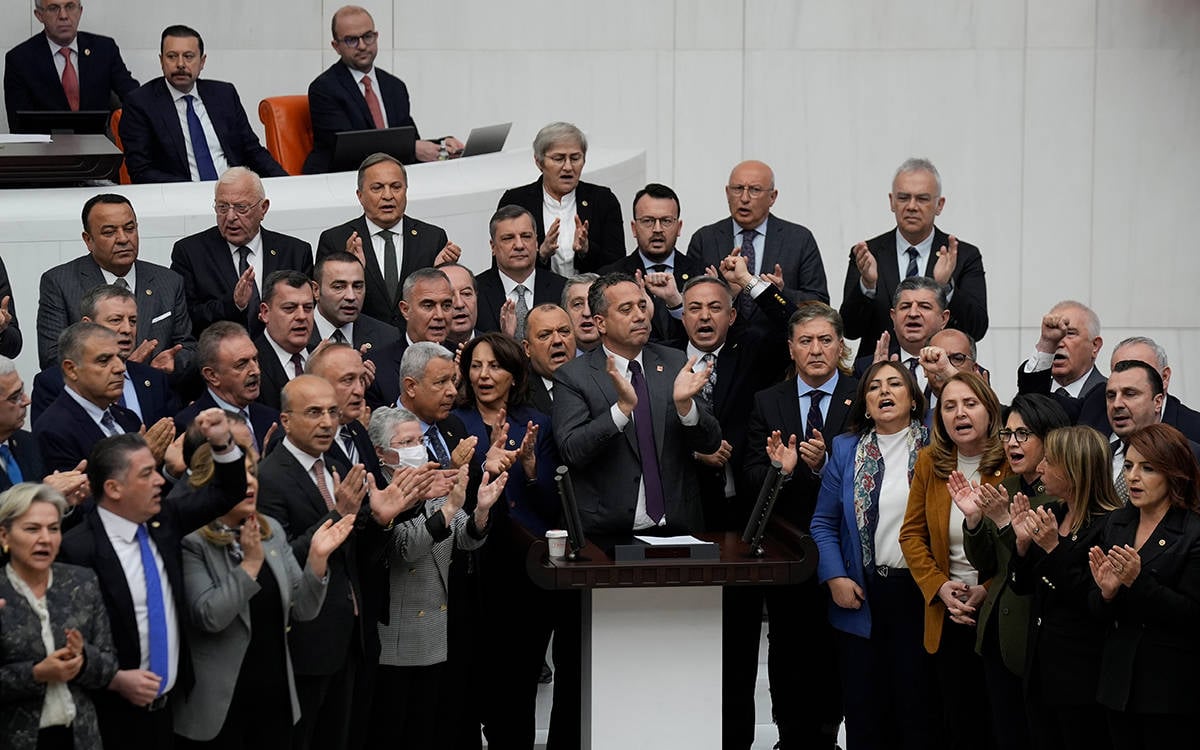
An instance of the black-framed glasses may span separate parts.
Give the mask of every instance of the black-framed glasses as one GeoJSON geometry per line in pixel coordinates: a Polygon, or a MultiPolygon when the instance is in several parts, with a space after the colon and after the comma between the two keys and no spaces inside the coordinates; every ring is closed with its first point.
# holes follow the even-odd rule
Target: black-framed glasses
{"type": "Polygon", "coordinates": [[[374,43],[378,38],[379,34],[375,31],[371,31],[360,35],[350,35],[343,37],[338,40],[347,47],[354,48],[358,47],[360,42],[368,46],[374,43]]]}
{"type": "Polygon", "coordinates": [[[1010,438],[1014,438],[1018,444],[1023,444],[1032,436],[1036,434],[1025,428],[1018,428],[1014,430],[1006,428],[1002,428],[999,432],[999,436],[1002,442],[1008,442],[1010,438]]]}
{"type": "Polygon", "coordinates": [[[643,228],[649,230],[653,230],[658,224],[664,229],[671,229],[679,219],[672,217],[641,217],[634,219],[636,223],[643,228]]]}
{"type": "Polygon", "coordinates": [[[955,367],[959,368],[970,359],[969,355],[962,353],[948,353],[946,355],[951,364],[955,367]]]}

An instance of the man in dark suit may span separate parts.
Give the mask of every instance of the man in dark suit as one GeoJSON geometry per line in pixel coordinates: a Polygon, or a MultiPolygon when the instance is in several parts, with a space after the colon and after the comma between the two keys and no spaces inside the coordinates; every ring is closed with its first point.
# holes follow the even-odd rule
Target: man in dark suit
{"type": "Polygon", "coordinates": [[[335,251],[348,251],[364,263],[366,278],[366,299],[362,311],[373,318],[400,326],[402,322],[397,308],[400,287],[409,274],[418,269],[457,259],[462,250],[448,240],[445,230],[406,215],[407,195],[407,176],[403,164],[387,154],[374,154],[365,158],[358,170],[357,195],[364,212],[362,216],[344,224],[323,231],[318,241],[317,260],[335,251]]]}
{"type": "Polygon", "coordinates": [[[591,285],[599,276],[594,273],[582,273],[566,280],[560,304],[570,317],[578,354],[593,350],[600,345],[600,335],[591,316],[591,312],[588,303],[588,294],[591,285]]]}
{"type": "Polygon", "coordinates": [[[198,337],[213,322],[224,320],[236,322],[246,327],[253,337],[261,333],[263,325],[258,316],[262,280],[275,271],[285,269],[311,274],[313,267],[312,246],[303,240],[263,228],[261,224],[271,205],[259,176],[244,167],[233,167],[223,173],[216,183],[214,201],[216,225],[201,232],[179,239],[172,249],[171,269],[182,276],[194,335],[198,337]]]}
{"type": "MultiPolygon", "coordinates": [[[[89,254],[50,269],[41,276],[37,326],[39,362],[43,369],[57,364],[57,337],[67,326],[80,320],[79,302],[87,291],[102,284],[125,286],[135,294],[138,316],[136,353],[149,341],[153,341],[148,357],[152,366],[169,374],[186,372],[194,359],[195,341],[192,334],[182,279],[168,268],[138,259],[138,222],[132,206],[126,197],[115,194],[101,194],[87,200],[82,211],[83,229],[82,237],[89,254]]],[[[141,354],[130,355],[140,360],[141,354]]]]}
{"type": "Polygon", "coordinates": [[[1069,415],[1079,413],[1079,402],[1095,389],[1102,389],[1106,379],[1094,365],[1103,343],[1099,318],[1090,308],[1080,302],[1065,300],[1056,304],[1042,319],[1040,336],[1032,356],[1019,366],[1017,373],[1018,393],[1053,393],[1063,404],[1069,415]]]}
{"type": "Polygon", "coordinates": [[[534,306],[548,302],[556,303],[560,300],[565,283],[565,278],[549,270],[536,269],[537,246],[533,215],[527,210],[518,206],[504,206],[495,212],[489,223],[490,243],[496,266],[477,275],[476,280],[479,302],[477,328],[485,332],[505,330],[519,340],[523,339],[527,313],[534,306]],[[509,314],[512,328],[507,329],[502,326],[502,320],[509,314]]]}
{"type": "MultiPolygon", "coordinates": [[[[850,352],[844,341],[844,330],[839,313],[821,302],[802,305],[790,320],[788,342],[797,376],[757,393],[748,429],[742,486],[753,494],[765,483],[771,463],[765,447],[774,430],[785,444],[795,441],[801,460],[790,481],[784,484],[775,506],[775,515],[807,534],[820,486],[820,472],[835,436],[843,432],[858,383],[843,366],[850,352]]],[[[773,712],[779,730],[781,747],[833,747],[841,717],[840,698],[832,632],[827,619],[828,593],[812,579],[802,585],[760,588],[763,598],[755,601],[747,591],[741,614],[726,612],[726,660],[737,665],[730,694],[743,698],[753,694],[763,599],[770,618],[768,665],[773,712]],[[815,679],[823,686],[820,696],[813,698],[808,687],[815,679]]],[[[732,747],[748,747],[752,738],[753,708],[747,713],[743,701],[735,730],[737,740],[732,747]]]]}
{"type": "Polygon", "coordinates": [[[570,123],[556,122],[541,128],[533,142],[534,162],[542,176],[532,183],[505,191],[497,206],[518,205],[532,213],[537,231],[538,266],[568,277],[584,272],[594,272],[616,262],[624,256],[624,236],[619,202],[609,188],[581,181],[580,177],[586,160],[587,138],[579,128],[570,123]]]}
{"type": "Polygon", "coordinates": [[[356,348],[344,343],[331,343],[312,355],[307,366],[307,373],[322,378],[333,386],[340,410],[339,421],[340,427],[334,440],[327,452],[340,463],[349,466],[362,463],[367,472],[375,476],[378,487],[387,486],[387,480],[382,473],[379,460],[366,429],[360,421],[365,411],[366,403],[365,396],[367,373],[362,356],[356,348]]]}
{"type": "Polygon", "coordinates": [[[115,41],[109,37],[77,31],[83,5],[76,0],[49,4],[35,2],[34,15],[43,25],[45,30],[13,48],[5,56],[4,94],[8,121],[12,132],[20,132],[16,113],[23,111],[80,111],[111,110],[113,99],[120,99],[139,86],[122,59],[115,41]]]}
{"type": "Polygon", "coordinates": [[[394,343],[400,339],[400,331],[394,326],[361,313],[367,295],[364,268],[358,258],[348,253],[335,251],[322,257],[314,268],[313,276],[316,287],[316,307],[313,332],[309,344],[310,351],[324,340],[350,344],[365,354],[394,343]]]}
{"type": "Polygon", "coordinates": [[[185,26],[168,26],[162,33],[160,59],[163,75],[127,95],[119,128],[128,172],[133,183],[156,183],[216,180],[228,167],[244,165],[263,177],[286,176],[286,172],[262,145],[251,127],[235,87],[225,81],[197,80],[206,60],[203,41],[197,31],[185,26]]]}
{"type": "Polygon", "coordinates": [[[534,407],[543,414],[551,415],[553,407],[554,374],[559,368],[575,358],[576,354],[575,340],[569,316],[560,306],[551,303],[536,306],[529,314],[523,346],[530,365],[530,398],[534,407]]]}
{"type": "Polygon", "coordinates": [[[987,292],[981,255],[978,248],[941,231],[933,223],[944,207],[940,176],[932,163],[924,159],[908,159],[900,166],[894,178],[889,200],[897,222],[896,229],[852,247],[840,311],[849,337],[860,339],[858,357],[870,355],[881,333],[892,330],[887,307],[901,278],[926,275],[947,288],[950,317],[948,325],[981,341],[988,329],[987,292]]]}
{"type": "Polygon", "coordinates": [[[201,411],[215,407],[242,414],[252,429],[255,444],[260,453],[265,451],[271,429],[279,420],[278,410],[258,402],[261,385],[259,351],[243,327],[230,321],[218,321],[207,328],[201,335],[198,347],[198,365],[206,386],[205,393],[175,416],[176,430],[183,433],[201,411]]]}
{"type": "Polygon", "coordinates": [[[0,356],[15,358],[19,355],[23,346],[23,339],[16,316],[15,303],[12,298],[12,291],[7,272],[2,260],[0,258],[0,356]]]}
{"type": "MultiPolygon", "coordinates": [[[[113,285],[101,285],[88,291],[80,302],[82,320],[99,324],[117,334],[118,355],[125,363],[123,394],[118,403],[136,414],[140,422],[151,425],[166,417],[173,417],[179,408],[178,400],[165,374],[152,366],[129,360],[134,348],[137,325],[137,307],[133,294],[127,289],[113,285]]],[[[46,369],[35,376],[32,403],[32,422],[36,424],[45,410],[62,392],[64,385],[62,369],[57,365],[46,369]]]]}
{"type": "MultiPolygon", "coordinates": [[[[304,174],[330,172],[336,133],[390,127],[417,127],[411,116],[408,91],[402,80],[374,66],[378,50],[378,34],[371,16],[365,9],[355,6],[344,6],[334,13],[331,25],[333,38],[330,44],[340,58],[309,85],[308,95],[314,145],[303,167],[304,174]]],[[[435,141],[417,140],[415,156],[419,162],[460,155],[464,145],[456,138],[448,136],[435,141]]]]}
{"type": "Polygon", "coordinates": [[[444,273],[450,281],[454,295],[446,342],[448,348],[454,349],[473,338],[480,333],[477,329],[478,311],[478,296],[475,275],[468,267],[456,262],[439,263],[436,268],[444,273]]]}
{"type": "Polygon", "coordinates": [[[915,276],[904,279],[896,286],[890,311],[891,331],[882,333],[873,351],[855,359],[853,373],[859,377],[878,358],[894,358],[912,372],[931,409],[930,397],[934,394],[926,370],[920,366],[923,347],[928,346],[933,336],[946,328],[949,315],[946,288],[929,277],[915,276]]]}
{"type": "Polygon", "coordinates": [[[682,229],[678,196],[670,187],[651,182],[636,193],[633,203],[633,219],[631,223],[636,249],[628,255],[602,269],[601,273],[622,272],[632,276],[639,272],[643,274],[646,288],[655,298],[650,341],[682,349],[687,344],[687,336],[681,322],[683,301],[682,290],[689,279],[703,275],[704,268],[699,261],[678,251],[676,243],[682,229]]]}
{"type": "Polygon", "coordinates": [[[246,496],[246,470],[226,417],[219,410],[206,411],[197,427],[212,450],[215,468],[214,481],[206,488],[163,503],[161,495],[164,481],[157,469],[157,460],[140,434],[121,435],[101,440],[88,457],[88,478],[99,508],[63,537],[60,560],[96,571],[110,623],[120,669],[107,690],[94,695],[103,743],[112,747],[157,749],[173,746],[170,698],[192,688],[193,673],[185,629],[179,624],[190,608],[183,584],[181,544],[183,537],[226,512],[246,496]]]}
{"type": "Polygon", "coordinates": [[[444,346],[447,338],[453,305],[454,293],[445,272],[432,268],[423,268],[417,270],[406,279],[403,286],[403,297],[398,308],[404,317],[406,328],[404,336],[391,344],[371,351],[368,357],[375,365],[375,378],[366,393],[367,403],[372,409],[396,404],[401,393],[401,366],[406,349],[415,342],[432,342],[444,346]]]}
{"type": "MultiPolygon", "coordinates": [[[[717,267],[737,247],[746,258],[749,272],[781,285],[783,295],[797,305],[807,300],[829,301],[825,271],[818,247],[812,233],[803,226],[780,219],[770,212],[777,197],[774,174],[769,166],[759,161],[746,161],[734,166],[725,189],[731,216],[701,228],[692,237],[686,253],[705,267],[717,267]]],[[[773,327],[768,317],[743,295],[736,303],[744,325],[752,325],[766,329],[773,327]]]]}
{"type": "Polygon", "coordinates": [[[36,441],[30,432],[23,430],[29,399],[25,392],[24,384],[12,360],[0,355],[0,465],[0,492],[24,481],[39,481],[50,485],[61,492],[73,506],[87,498],[87,479],[78,466],[69,471],[46,473],[36,441]]]}
{"type": "Polygon", "coordinates": [[[264,295],[260,307],[260,316],[265,324],[264,331],[255,339],[261,376],[259,402],[275,410],[281,410],[281,391],[290,380],[303,374],[308,358],[307,347],[312,335],[315,304],[315,295],[309,278],[298,271],[280,270],[269,275],[264,283],[264,295]]]}
{"type": "Polygon", "coordinates": [[[571,470],[585,534],[627,535],[634,531],[694,533],[704,526],[693,452],[712,454],[720,448],[721,427],[698,395],[709,378],[708,367],[692,372],[682,352],[648,343],[650,324],[645,296],[631,276],[610,273],[592,284],[589,303],[602,337],[602,347],[563,365],[556,371],[553,426],[560,453],[571,470]]]}

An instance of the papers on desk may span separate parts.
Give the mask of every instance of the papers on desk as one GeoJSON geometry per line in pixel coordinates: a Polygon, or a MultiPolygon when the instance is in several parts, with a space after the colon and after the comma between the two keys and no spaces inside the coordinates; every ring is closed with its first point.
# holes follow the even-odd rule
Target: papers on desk
{"type": "Polygon", "coordinates": [[[36,143],[51,143],[53,138],[48,134],[0,134],[0,145],[9,144],[36,143]]]}
{"type": "Polygon", "coordinates": [[[649,536],[635,535],[635,538],[652,546],[679,546],[709,544],[709,543],[689,535],[666,537],[649,536]]]}

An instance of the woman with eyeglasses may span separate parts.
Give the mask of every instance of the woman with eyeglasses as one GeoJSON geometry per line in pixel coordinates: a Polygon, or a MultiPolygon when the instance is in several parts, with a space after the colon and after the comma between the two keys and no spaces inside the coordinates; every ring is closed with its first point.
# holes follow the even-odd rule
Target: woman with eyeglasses
{"type": "Polygon", "coordinates": [[[1073,748],[1096,750],[1111,747],[1103,711],[1095,699],[1104,629],[1087,604],[1092,582],[1086,563],[1088,552],[1103,531],[1106,516],[1120,506],[1112,481],[1111,459],[1107,443],[1099,433],[1087,426],[1070,426],[1051,430],[1044,439],[1044,455],[1040,463],[1041,485],[1047,495],[1062,499],[1039,504],[1022,492],[1013,496],[1011,529],[1015,540],[1009,586],[1016,594],[1033,597],[1025,670],[1031,747],[1048,749],[1073,748]]]}
{"type": "MultiPolygon", "coordinates": [[[[353,528],[355,516],[346,514],[337,523],[328,520],[313,532],[305,568],[301,570],[279,522],[257,512],[257,457],[247,429],[232,433],[245,455],[246,489],[245,499],[224,515],[183,539],[183,570],[188,609],[185,618],[196,683],[174,706],[174,728],[182,746],[229,749],[289,746],[293,727],[300,715],[286,635],[290,620],[311,620],[319,614],[325,598],[328,556],[344,542],[353,528]]],[[[200,445],[193,432],[188,432],[183,443],[190,471],[187,481],[194,488],[205,487],[214,477],[214,460],[207,442],[200,445]]]]}
{"type": "Polygon", "coordinates": [[[1089,551],[1089,564],[1095,584],[1089,603],[1108,621],[1100,667],[1098,701],[1107,708],[1113,747],[1125,750],[1194,747],[1200,730],[1200,644],[1200,514],[1200,471],[1189,440],[1172,426],[1156,423],[1135,431],[1127,438],[1124,468],[1130,503],[1109,515],[1099,543],[1089,551]]]}
{"type": "Polygon", "coordinates": [[[978,570],[981,580],[993,580],[979,612],[975,650],[982,656],[997,748],[1025,749],[1029,744],[1028,724],[1025,720],[1024,676],[1029,619],[1030,597],[1016,593],[1008,583],[1010,565],[1014,552],[1015,536],[1010,520],[1009,499],[1021,493],[1034,508],[1057,500],[1057,496],[1047,492],[1041,478],[1041,465],[1044,454],[1044,440],[1049,430],[1070,425],[1068,416],[1058,404],[1046,395],[1016,395],[1004,414],[1005,426],[998,432],[1012,473],[997,487],[982,483],[979,494],[967,491],[952,498],[964,516],[964,547],[968,560],[978,570]]]}

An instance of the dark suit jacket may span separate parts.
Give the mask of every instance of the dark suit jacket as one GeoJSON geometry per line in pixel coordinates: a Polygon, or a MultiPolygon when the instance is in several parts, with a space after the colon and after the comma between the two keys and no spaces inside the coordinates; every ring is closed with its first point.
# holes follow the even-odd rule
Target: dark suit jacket
{"type": "MultiPolygon", "coordinates": [[[[1097,587],[1091,587],[1091,607],[1110,620],[1100,666],[1099,703],[1113,710],[1142,714],[1153,713],[1193,714],[1200,697],[1200,684],[1193,677],[1200,668],[1200,654],[1195,645],[1195,632],[1200,623],[1200,514],[1180,508],[1170,508],[1140,550],[1141,571],[1131,587],[1121,586],[1111,603],[1104,603],[1097,587]]],[[[1100,546],[1105,551],[1116,545],[1134,545],[1140,513],[1135,506],[1127,506],[1109,514],[1100,546]]]]}
{"type": "MultiPolygon", "coordinates": [[[[348,342],[355,348],[361,351],[363,346],[367,346],[367,354],[379,349],[395,344],[401,337],[399,329],[395,326],[361,313],[352,328],[352,342],[348,342]]],[[[314,350],[322,341],[318,327],[314,324],[308,347],[309,352],[314,350]]],[[[320,311],[314,311],[314,317],[320,315],[320,311]]]]}
{"type": "MultiPolygon", "coordinates": [[[[66,111],[70,109],[45,33],[39,33],[10,50],[5,57],[4,92],[8,121],[11,127],[18,111],[66,111]]],[[[122,60],[117,43],[110,37],[79,31],[77,35],[78,49],[78,70],[80,97],[80,110],[111,110],[113,98],[121,99],[139,86],[122,60]]]]}
{"type": "Polygon", "coordinates": [[[362,240],[365,259],[366,297],[361,313],[396,326],[403,326],[403,319],[397,308],[404,280],[415,270],[433,266],[437,256],[448,242],[446,232],[441,228],[405,215],[400,225],[392,228],[400,235],[394,239],[403,241],[397,244],[400,264],[397,290],[386,290],[383,272],[372,246],[373,239],[369,235],[365,215],[356,219],[323,231],[319,238],[316,257],[318,261],[333,251],[345,251],[346,241],[355,231],[362,240]]]}
{"type": "MultiPolygon", "coordinates": [[[[238,310],[232,298],[238,277],[236,258],[214,225],[207,230],[179,239],[173,247],[170,268],[182,277],[194,335],[198,338],[201,332],[213,322],[227,320],[247,326],[251,338],[260,334],[265,326],[258,317],[258,309],[238,310]]],[[[271,273],[278,270],[296,270],[311,276],[313,267],[313,254],[311,245],[303,240],[262,228],[262,275],[255,280],[260,287],[271,273]]]]}
{"type": "MultiPolygon", "coordinates": [[[[478,302],[476,330],[484,332],[500,331],[500,309],[506,298],[499,270],[494,267],[476,275],[476,283],[478,302]]],[[[531,311],[537,304],[548,303],[560,304],[566,278],[547,269],[537,269],[535,276],[533,294],[533,299],[529,306],[531,311]]]]}
{"type": "Polygon", "coordinates": [[[339,465],[347,467],[352,466],[349,458],[342,445],[340,434],[341,429],[348,429],[351,434],[355,448],[358,454],[358,463],[363,464],[367,472],[374,475],[377,486],[381,488],[386,486],[387,482],[381,470],[381,466],[366,428],[359,421],[355,420],[342,426],[326,454],[332,461],[336,461],[339,465]]]}
{"type": "MultiPolygon", "coordinates": [[[[184,347],[175,357],[177,373],[187,370],[194,360],[196,341],[193,336],[182,278],[168,268],[139,259],[135,265],[137,287],[134,291],[138,313],[137,344],[152,337],[160,343],[151,356],[178,343],[184,347]]],[[[41,276],[37,326],[40,368],[44,369],[58,365],[57,338],[64,328],[80,320],[79,302],[85,293],[96,286],[106,283],[99,266],[90,255],[85,255],[50,269],[41,276]]]]}
{"type": "Polygon", "coordinates": [[[258,359],[261,372],[260,377],[260,394],[258,402],[278,412],[281,408],[281,392],[284,386],[292,379],[282,366],[274,350],[267,339],[268,334],[265,332],[253,340],[258,351],[258,359]]]}
{"type": "MultiPolygon", "coordinates": [[[[687,335],[681,320],[673,317],[662,300],[655,297],[650,341],[681,349],[685,348],[687,343],[687,335]]],[[[676,285],[681,294],[688,279],[704,275],[704,267],[695,259],[675,250],[671,259],[676,285]]],[[[639,251],[636,250],[616,262],[602,268],[598,273],[623,272],[632,275],[637,271],[648,272],[645,263],[639,251]]]]}
{"type": "MultiPolygon", "coordinates": [[[[588,223],[589,253],[575,258],[575,268],[579,273],[592,272],[619,260],[625,255],[626,228],[623,224],[619,201],[609,188],[580,180],[576,189],[576,211],[580,220],[588,223]]],[[[544,194],[543,181],[540,176],[535,182],[505,191],[498,203],[498,208],[507,205],[518,205],[530,211],[536,225],[539,245],[544,241],[546,230],[543,217],[544,194]]],[[[550,268],[550,263],[539,258],[539,268],[550,268]]]]}
{"type": "MultiPolygon", "coordinates": [[[[192,176],[188,165],[186,141],[188,137],[180,123],[177,108],[165,79],[160,76],[127,95],[119,128],[125,156],[125,163],[133,183],[190,182],[192,176]]],[[[228,166],[245,166],[263,177],[286,176],[286,172],[262,145],[251,127],[235,87],[230,83],[199,78],[194,89],[202,101],[228,166]]],[[[208,146],[215,150],[216,143],[208,146]]]]}
{"type": "MultiPolygon", "coordinates": [[[[34,434],[37,439],[46,473],[73,470],[81,460],[86,459],[97,442],[106,437],[99,427],[79,404],[64,389],[42,414],[42,418],[34,426],[34,434]]],[[[138,432],[142,424],[135,413],[115,404],[111,408],[118,424],[126,433],[138,432]]]]}
{"type": "Polygon", "coordinates": [[[16,316],[16,309],[15,299],[12,299],[12,290],[3,261],[0,258],[0,301],[5,297],[10,297],[8,309],[12,317],[9,324],[0,334],[0,355],[14,359],[20,354],[23,344],[23,339],[16,316]]]}
{"type": "MultiPolygon", "coordinates": [[[[182,538],[225,513],[244,498],[246,490],[244,464],[240,460],[229,463],[217,463],[213,481],[203,488],[193,490],[185,484],[163,500],[160,512],[145,525],[163,561],[177,614],[185,615],[188,610],[182,574],[182,538]]],[[[64,536],[59,556],[62,561],[90,568],[95,571],[112,628],[112,637],[120,669],[138,669],[141,662],[140,642],[133,603],[127,580],[98,513],[88,513],[81,522],[64,536]]],[[[175,688],[187,692],[191,687],[193,673],[185,628],[179,623],[179,663],[175,688]]],[[[103,700],[130,706],[114,692],[101,690],[96,699],[103,715],[103,700]]]]}
{"type": "Polygon", "coordinates": [[[396,342],[380,348],[373,348],[366,358],[375,363],[376,369],[375,378],[365,395],[368,406],[373,409],[383,406],[391,406],[396,404],[401,392],[400,379],[400,367],[403,355],[408,346],[407,337],[400,337],[396,342]]]}
{"type": "MultiPolygon", "coordinates": [[[[894,229],[867,241],[869,251],[875,258],[878,271],[875,299],[867,298],[860,289],[860,272],[851,256],[845,282],[843,300],[839,309],[846,329],[846,338],[860,338],[858,357],[870,355],[881,334],[886,331],[894,336],[890,313],[893,295],[902,278],[897,259],[896,233],[894,229]]],[[[987,292],[981,254],[978,248],[959,239],[956,266],[951,278],[954,288],[953,296],[949,304],[950,317],[946,327],[965,332],[978,341],[984,337],[988,329],[987,292]]],[[[923,274],[932,278],[938,250],[949,243],[949,236],[935,226],[932,250],[923,274]]]]}
{"type": "MultiPolygon", "coordinates": [[[[265,447],[266,436],[272,425],[279,422],[279,411],[270,407],[257,402],[251,402],[248,406],[251,426],[257,441],[260,454],[265,453],[265,447]]],[[[200,412],[210,408],[215,408],[217,404],[207,387],[201,396],[188,406],[174,415],[176,426],[177,434],[182,434],[191,424],[200,412]]]]}
{"type": "Polygon", "coordinates": [[[534,409],[544,414],[548,415],[552,414],[553,408],[553,401],[552,397],[548,391],[542,376],[530,370],[529,375],[529,400],[534,409]]]}
{"type": "MultiPolygon", "coordinates": [[[[779,430],[784,438],[794,434],[798,441],[804,438],[803,425],[796,378],[790,378],[756,394],[748,428],[741,486],[753,498],[765,480],[770,463],[765,448],[767,440],[773,430],[779,430]]],[[[790,482],[784,484],[775,507],[775,513],[805,530],[809,529],[820,485],[820,476],[810,472],[801,460],[790,482]]],[[[850,408],[856,393],[859,381],[840,372],[827,410],[822,433],[828,454],[832,450],[834,437],[846,431],[850,408]]]]}
{"type": "MultiPolygon", "coordinates": [[[[164,373],[145,364],[134,362],[126,362],[127,371],[137,395],[143,423],[150,427],[163,417],[173,417],[179,409],[178,400],[164,373]]],[[[63,372],[59,366],[44,369],[35,376],[31,402],[31,424],[37,425],[41,416],[64,390],[63,372]]]]}
{"type": "MultiPolygon", "coordinates": [[[[47,473],[44,468],[40,452],[33,434],[24,430],[18,430],[10,436],[6,442],[12,453],[20,470],[24,481],[40,482],[47,473]]],[[[6,472],[0,471],[0,492],[9,488],[14,485],[6,472]]]]}
{"type": "MultiPolygon", "coordinates": [[[[618,430],[609,412],[618,399],[607,369],[607,356],[600,347],[560,367],[556,372],[553,426],[560,455],[570,468],[585,534],[628,534],[632,531],[642,474],[636,434],[632,419],[623,430],[618,430]]],[[[667,518],[670,528],[698,532],[704,524],[692,452],[712,453],[720,446],[721,426],[700,398],[695,399],[699,417],[698,425],[685,427],[675,409],[672,394],[674,379],[687,360],[680,351],[648,343],[642,352],[642,364],[649,393],[667,518]]]]}
{"type": "MultiPolygon", "coordinates": [[[[306,160],[303,169],[303,174],[316,174],[330,171],[336,133],[345,131],[373,129],[375,126],[362,91],[347,66],[337,60],[309,85],[308,97],[313,133],[313,149],[306,160]]],[[[377,95],[381,97],[386,113],[388,127],[417,126],[411,117],[408,91],[403,81],[375,66],[372,74],[377,95]]]]}

